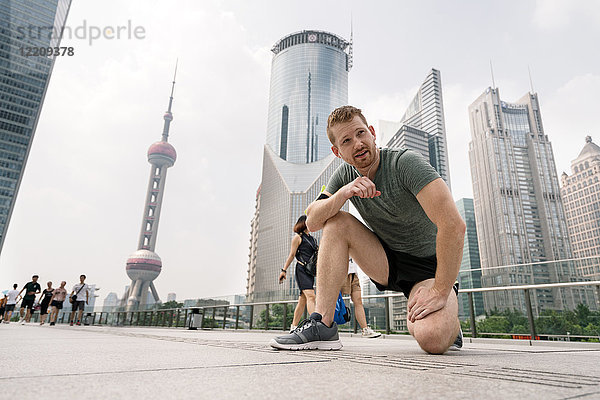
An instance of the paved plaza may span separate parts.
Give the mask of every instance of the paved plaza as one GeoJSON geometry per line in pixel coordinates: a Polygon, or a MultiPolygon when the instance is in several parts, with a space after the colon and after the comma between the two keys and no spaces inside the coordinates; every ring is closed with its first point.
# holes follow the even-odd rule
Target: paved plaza
{"type": "Polygon", "coordinates": [[[466,339],[463,351],[434,356],[425,354],[411,337],[398,335],[369,339],[342,333],[343,349],[339,351],[290,352],[273,350],[268,345],[269,340],[281,331],[255,331],[189,330],[170,328],[147,328],[40,326],[36,324],[20,325],[12,323],[0,325],[0,399],[52,398],[56,397],[96,399],[200,399],[206,398],[297,399],[301,398],[330,399],[411,399],[600,399],[600,343],[536,342],[494,339],[466,339]]]}

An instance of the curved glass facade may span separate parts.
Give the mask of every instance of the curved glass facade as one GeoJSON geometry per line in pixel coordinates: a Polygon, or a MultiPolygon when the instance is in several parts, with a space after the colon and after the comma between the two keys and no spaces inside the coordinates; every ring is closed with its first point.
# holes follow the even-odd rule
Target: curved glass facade
{"type": "Polygon", "coordinates": [[[320,31],[303,31],[286,36],[276,43],[272,49],[274,55],[272,63],[267,133],[267,143],[280,158],[293,163],[308,163],[320,160],[331,153],[326,133],[327,117],[337,107],[348,103],[348,73],[351,60],[347,52],[349,43],[337,35],[320,31]]]}

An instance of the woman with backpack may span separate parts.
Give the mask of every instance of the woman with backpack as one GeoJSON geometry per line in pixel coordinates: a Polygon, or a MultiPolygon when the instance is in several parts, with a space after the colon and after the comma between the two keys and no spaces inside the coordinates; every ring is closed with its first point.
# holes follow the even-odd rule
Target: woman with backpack
{"type": "Polygon", "coordinates": [[[295,276],[298,287],[301,292],[295,310],[290,332],[296,329],[299,323],[305,307],[306,307],[309,315],[314,312],[315,304],[314,276],[309,273],[306,267],[309,262],[318,249],[317,240],[310,235],[306,226],[306,215],[302,215],[298,219],[293,229],[296,234],[292,240],[289,256],[287,258],[279,276],[279,283],[282,283],[287,277],[287,270],[291,264],[294,258],[296,258],[295,276]]]}

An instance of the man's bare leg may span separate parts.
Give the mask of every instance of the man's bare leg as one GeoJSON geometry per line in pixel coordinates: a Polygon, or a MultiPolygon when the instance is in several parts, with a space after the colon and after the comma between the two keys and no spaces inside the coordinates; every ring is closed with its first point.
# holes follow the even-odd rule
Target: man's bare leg
{"type": "Polygon", "coordinates": [[[348,266],[348,259],[350,255],[360,265],[362,270],[370,277],[382,285],[387,285],[389,270],[386,254],[375,234],[349,213],[341,211],[326,222],[323,228],[323,235],[320,243],[317,270],[317,293],[315,311],[322,315],[322,322],[328,326],[332,325],[336,301],[341,288],[347,276],[348,266]]]}
{"type": "MultiPolygon", "coordinates": [[[[458,307],[457,297],[453,289],[451,290],[446,305],[441,309],[431,314],[420,320],[416,320],[414,323],[407,320],[408,329],[411,334],[417,341],[421,348],[428,353],[437,354],[443,354],[453,344],[459,332],[458,307]]],[[[415,284],[411,291],[410,295],[411,297],[420,286],[431,287],[434,283],[434,279],[429,279],[415,284]]]]}

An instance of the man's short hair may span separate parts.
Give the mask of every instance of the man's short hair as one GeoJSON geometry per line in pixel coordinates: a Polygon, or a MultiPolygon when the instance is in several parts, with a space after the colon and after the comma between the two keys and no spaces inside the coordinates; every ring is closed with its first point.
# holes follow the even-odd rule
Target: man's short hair
{"type": "Polygon", "coordinates": [[[32,279],[36,278],[40,278],[39,277],[38,275],[34,275],[33,274],[32,279]]]}
{"type": "Polygon", "coordinates": [[[86,275],[83,274],[79,276],[81,277],[79,278],[84,277],[82,278],[86,279],[86,275]]]}
{"type": "Polygon", "coordinates": [[[332,127],[337,124],[351,121],[354,117],[354,116],[358,115],[368,128],[369,126],[366,119],[362,113],[361,109],[348,105],[337,108],[329,115],[327,125],[327,134],[329,141],[330,139],[331,144],[335,146],[335,139],[331,131],[332,127]]]}

